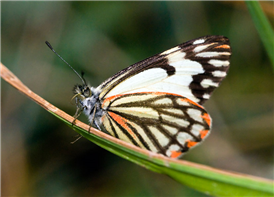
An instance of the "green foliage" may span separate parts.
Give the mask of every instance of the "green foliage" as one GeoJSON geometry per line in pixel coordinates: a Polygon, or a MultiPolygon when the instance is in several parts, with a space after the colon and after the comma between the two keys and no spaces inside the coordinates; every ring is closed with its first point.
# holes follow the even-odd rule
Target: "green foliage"
{"type": "Polygon", "coordinates": [[[263,43],[265,48],[272,63],[273,68],[274,70],[274,33],[272,28],[260,5],[258,1],[246,1],[246,3],[257,30],[263,43]]]}

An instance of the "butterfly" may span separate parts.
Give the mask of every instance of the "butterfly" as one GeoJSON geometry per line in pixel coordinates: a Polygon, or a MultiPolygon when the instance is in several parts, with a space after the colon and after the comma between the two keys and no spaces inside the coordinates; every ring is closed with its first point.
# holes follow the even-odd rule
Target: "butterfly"
{"type": "Polygon", "coordinates": [[[178,158],[190,149],[199,144],[209,135],[212,122],[210,117],[202,105],[205,101],[209,99],[214,89],[217,87],[227,74],[230,62],[231,51],[229,39],[223,36],[213,36],[201,37],[176,46],[170,49],[127,67],[105,81],[96,88],[89,86],[82,77],[83,84],[74,86],[75,101],[77,106],[76,118],[82,111],[87,115],[91,125],[115,137],[144,149],[173,158],[178,158]]]}

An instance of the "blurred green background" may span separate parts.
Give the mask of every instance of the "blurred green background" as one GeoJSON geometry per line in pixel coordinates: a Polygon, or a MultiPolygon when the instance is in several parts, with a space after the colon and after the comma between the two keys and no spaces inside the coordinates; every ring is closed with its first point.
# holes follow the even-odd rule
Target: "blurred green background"
{"type": "MultiPolygon", "coordinates": [[[[76,108],[70,102],[73,86],[82,81],[44,44],[46,40],[50,42],[57,52],[79,72],[84,71],[87,81],[96,86],[120,70],[136,62],[168,49],[180,43],[205,35],[225,35],[230,39],[232,48],[231,68],[227,77],[205,106],[213,119],[213,128],[210,137],[201,145],[185,155],[182,159],[222,169],[273,179],[273,73],[270,63],[244,2],[1,2],[1,61],[33,91],[69,114],[74,115],[76,108]]],[[[72,145],[78,134],[2,80],[1,81],[1,160],[2,196],[206,196],[174,181],[166,176],[154,173],[116,156],[95,145],[83,138],[72,145]]],[[[272,25],[274,21],[273,2],[261,2],[265,12],[272,25]]],[[[85,115],[79,118],[87,123],[85,115]]]]}

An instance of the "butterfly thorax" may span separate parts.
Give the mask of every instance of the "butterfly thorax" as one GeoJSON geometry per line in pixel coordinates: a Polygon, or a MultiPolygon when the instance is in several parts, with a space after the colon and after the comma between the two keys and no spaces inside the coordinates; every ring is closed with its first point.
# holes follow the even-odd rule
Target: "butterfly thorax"
{"type": "MultiPolygon", "coordinates": [[[[82,110],[86,115],[87,115],[91,124],[95,123],[96,127],[95,117],[99,117],[102,116],[103,112],[102,107],[101,109],[100,101],[99,97],[100,91],[95,88],[85,84],[83,85],[76,85],[73,90],[74,94],[75,94],[73,98],[75,98],[75,102],[77,106],[77,112],[78,110],[80,114],[82,110]]],[[[76,116],[78,115],[77,113],[76,116]]]]}

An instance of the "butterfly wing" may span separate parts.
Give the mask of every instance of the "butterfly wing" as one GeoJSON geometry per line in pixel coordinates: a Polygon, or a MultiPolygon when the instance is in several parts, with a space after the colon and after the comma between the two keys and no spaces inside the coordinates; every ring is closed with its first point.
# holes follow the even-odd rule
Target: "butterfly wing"
{"type": "Polygon", "coordinates": [[[220,83],[226,75],[229,67],[229,61],[231,54],[230,44],[228,38],[221,36],[206,36],[186,42],[157,55],[153,56],[126,68],[104,82],[98,88],[101,92],[99,97],[103,100],[105,98],[120,94],[125,94],[141,92],[164,92],[181,95],[190,99],[200,104],[202,104],[208,99],[215,88],[219,86],[220,83]]]}
{"type": "Polygon", "coordinates": [[[168,93],[150,92],[144,92],[140,93],[117,95],[109,97],[101,104],[106,113],[99,119],[105,130],[115,137],[140,147],[156,153],[160,153],[169,157],[176,158],[180,156],[184,152],[198,144],[209,134],[211,123],[211,119],[203,107],[192,101],[180,95],[168,93]]]}

